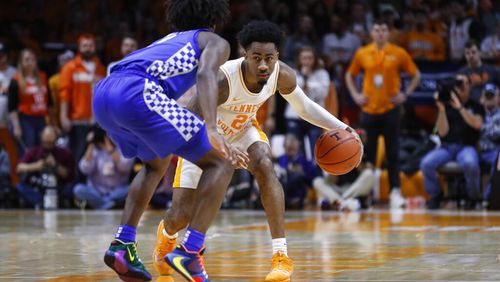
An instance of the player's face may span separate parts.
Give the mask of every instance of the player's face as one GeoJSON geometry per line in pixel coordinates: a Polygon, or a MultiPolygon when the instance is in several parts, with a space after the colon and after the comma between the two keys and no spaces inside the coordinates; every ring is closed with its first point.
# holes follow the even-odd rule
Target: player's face
{"type": "Polygon", "coordinates": [[[279,54],[276,47],[274,43],[269,43],[253,42],[250,46],[246,51],[245,58],[247,62],[248,69],[247,71],[256,79],[259,84],[265,84],[269,78],[274,69],[276,63],[278,59],[279,54]]]}
{"type": "Polygon", "coordinates": [[[389,30],[387,25],[385,24],[374,24],[371,31],[372,40],[379,44],[383,44],[387,42],[389,38],[389,30]]]}

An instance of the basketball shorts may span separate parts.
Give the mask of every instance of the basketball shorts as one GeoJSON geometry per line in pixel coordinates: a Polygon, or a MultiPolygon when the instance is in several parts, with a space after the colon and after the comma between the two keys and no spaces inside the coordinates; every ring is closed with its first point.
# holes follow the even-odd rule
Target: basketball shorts
{"type": "MultiPolygon", "coordinates": [[[[196,189],[202,174],[202,170],[191,162],[183,158],[179,158],[177,164],[173,186],[175,188],[185,188],[196,189]]],[[[256,142],[264,142],[269,145],[269,141],[266,135],[260,128],[257,122],[255,120],[251,125],[237,134],[227,139],[232,145],[237,147],[242,151],[246,152],[250,146],[256,142]]]]}
{"type": "Polygon", "coordinates": [[[158,157],[162,159],[171,154],[175,154],[188,160],[195,162],[205,155],[211,148],[203,120],[195,114],[177,104],[174,99],[170,99],[161,86],[150,77],[136,73],[131,73],[125,72],[114,72],[108,77],[100,81],[95,87],[93,97],[93,110],[96,120],[118,147],[124,156],[128,158],[137,157],[144,161],[148,161],[158,157]]]}

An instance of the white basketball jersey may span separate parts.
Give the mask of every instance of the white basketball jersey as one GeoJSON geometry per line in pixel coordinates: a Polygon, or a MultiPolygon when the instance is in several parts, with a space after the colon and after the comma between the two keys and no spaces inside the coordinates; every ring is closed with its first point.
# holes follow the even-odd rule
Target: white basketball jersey
{"type": "Polygon", "coordinates": [[[234,136],[252,124],[256,118],[256,114],[261,105],[267,101],[276,91],[279,72],[279,62],[276,62],[275,67],[268,80],[259,93],[253,93],[249,91],[244,83],[243,75],[241,67],[244,57],[238,59],[228,61],[220,67],[228,80],[229,90],[229,95],[227,101],[217,107],[217,124],[220,132],[227,137],[234,136]]]}

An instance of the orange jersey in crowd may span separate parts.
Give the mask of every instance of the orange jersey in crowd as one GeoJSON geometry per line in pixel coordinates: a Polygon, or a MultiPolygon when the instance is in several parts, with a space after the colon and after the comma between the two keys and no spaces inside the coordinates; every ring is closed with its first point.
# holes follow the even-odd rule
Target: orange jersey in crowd
{"type": "Polygon", "coordinates": [[[414,30],[402,36],[401,41],[402,47],[404,47],[408,52],[413,59],[421,59],[433,61],[444,61],[446,57],[446,50],[445,43],[441,37],[436,34],[429,31],[422,32],[418,32],[414,30]]]}
{"type": "Polygon", "coordinates": [[[400,72],[405,71],[408,75],[412,76],[416,74],[418,70],[415,64],[407,52],[402,48],[388,42],[382,50],[377,49],[374,43],[372,43],[359,49],[355,54],[348,71],[353,77],[357,76],[363,69],[364,73],[362,93],[369,99],[367,104],[361,109],[368,114],[382,114],[394,108],[394,105],[390,102],[390,98],[397,95],[401,90],[401,77],[400,72]]]}
{"type": "Polygon", "coordinates": [[[94,58],[95,68],[95,73],[89,72],[83,63],[80,55],[77,55],[74,59],[67,63],[61,70],[60,87],[60,102],[68,102],[68,115],[71,120],[89,120],[93,117],[91,105],[93,88],[96,78],[103,78],[106,74],[106,69],[97,58],[94,58]]]}
{"type": "Polygon", "coordinates": [[[24,80],[24,88],[21,86],[18,74],[14,75],[13,79],[17,82],[19,87],[18,89],[19,101],[18,108],[20,113],[30,116],[46,116],[48,112],[48,98],[47,81],[46,74],[40,71],[39,77],[41,84],[41,89],[35,80],[27,79],[24,80]]]}

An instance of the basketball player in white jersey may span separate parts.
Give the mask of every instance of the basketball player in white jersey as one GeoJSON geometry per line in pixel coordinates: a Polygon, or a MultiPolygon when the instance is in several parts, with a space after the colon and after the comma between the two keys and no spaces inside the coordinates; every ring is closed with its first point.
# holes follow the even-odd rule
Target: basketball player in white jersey
{"type": "MultiPolygon", "coordinates": [[[[328,130],[339,128],[349,130],[357,136],[352,129],[340,121],[323,108],[309,99],[297,85],[295,71],[278,59],[278,51],[282,33],[278,26],[268,21],[256,21],[248,24],[238,33],[238,40],[246,51],[245,57],[229,61],[220,67],[218,78],[219,90],[219,105],[217,109],[217,128],[231,144],[249,154],[248,168],[243,160],[241,166],[248,169],[255,177],[260,189],[261,199],[267,216],[272,238],[273,251],[272,268],[265,281],[289,281],[293,272],[293,261],[288,258],[284,224],[284,196],[283,189],[275,173],[268,139],[256,121],[256,114],[260,106],[278,90],[303,119],[315,125],[328,130]]],[[[172,274],[172,269],[164,262],[164,256],[174,248],[178,231],[186,227],[192,214],[196,209],[196,187],[202,172],[198,167],[184,159],[179,159],[173,186],[182,189],[174,189],[173,206],[167,211],[166,222],[160,222],[157,234],[157,244],[153,254],[153,265],[160,274],[172,274]]],[[[192,101],[189,108],[197,113],[203,105],[203,100],[192,101]]]]}

